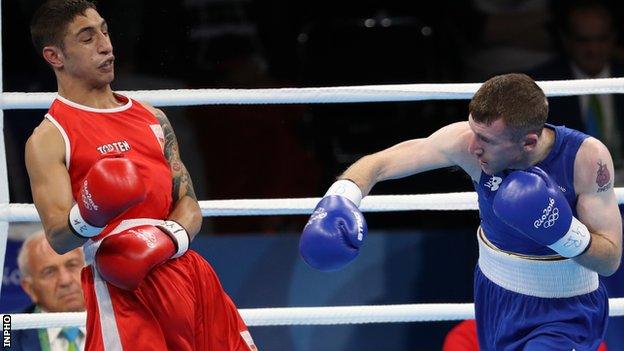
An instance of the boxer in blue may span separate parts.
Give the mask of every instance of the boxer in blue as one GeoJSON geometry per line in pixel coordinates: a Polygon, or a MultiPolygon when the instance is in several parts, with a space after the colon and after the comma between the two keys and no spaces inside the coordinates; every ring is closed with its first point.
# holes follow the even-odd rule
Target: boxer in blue
{"type": "Polygon", "coordinates": [[[483,84],[470,102],[468,121],[451,124],[425,138],[406,141],[383,151],[363,157],[347,169],[330,188],[318,205],[303,231],[300,241],[301,255],[308,264],[320,270],[336,270],[355,258],[365,238],[367,229],[364,218],[358,209],[361,200],[377,182],[407,176],[437,168],[460,166],[472,179],[478,196],[481,224],[478,230],[479,257],[474,280],[475,308],[480,349],[496,351],[509,350],[596,350],[604,336],[608,317],[608,296],[597,275],[612,275],[619,266],[622,250],[622,225],[613,188],[613,162],[608,150],[600,141],[572,129],[547,124],[548,102],[543,92],[530,77],[520,74],[509,74],[494,77],[483,84]]]}

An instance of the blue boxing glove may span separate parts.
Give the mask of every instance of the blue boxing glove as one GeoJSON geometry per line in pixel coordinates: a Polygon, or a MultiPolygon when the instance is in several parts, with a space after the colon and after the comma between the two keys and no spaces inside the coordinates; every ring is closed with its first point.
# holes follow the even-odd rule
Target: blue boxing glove
{"type": "Polygon", "coordinates": [[[564,257],[575,257],[583,253],[589,246],[592,237],[586,226],[573,216],[571,208],[557,184],[541,169],[535,166],[523,171],[514,171],[504,179],[493,201],[493,211],[502,221],[539,243],[549,247],[564,257]]]}
{"type": "Polygon", "coordinates": [[[332,185],[326,194],[316,207],[304,229],[299,244],[300,253],[306,263],[316,269],[323,271],[330,271],[340,269],[356,257],[367,233],[367,226],[364,218],[358,207],[362,197],[360,189],[352,182],[348,180],[339,180],[332,185]]]}

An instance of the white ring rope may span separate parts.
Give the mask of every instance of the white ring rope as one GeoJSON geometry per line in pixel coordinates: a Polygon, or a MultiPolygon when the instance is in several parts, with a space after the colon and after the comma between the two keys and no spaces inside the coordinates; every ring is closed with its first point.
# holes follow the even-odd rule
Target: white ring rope
{"type": "MultiPolygon", "coordinates": [[[[315,103],[346,103],[434,100],[453,100],[470,99],[482,83],[446,84],[410,84],[355,86],[312,88],[246,89],[188,89],[123,91],[119,92],[157,106],[182,106],[216,104],[292,104],[315,103]]],[[[561,96],[593,94],[624,93],[624,78],[605,78],[601,79],[546,81],[537,82],[547,96],[561,96]]],[[[25,109],[36,108],[47,109],[57,94],[53,93],[13,93],[3,93],[0,97],[0,109],[25,109]]]]}
{"type": "MultiPolygon", "coordinates": [[[[218,200],[198,201],[204,217],[223,216],[296,215],[311,214],[320,198],[287,198],[285,199],[252,199],[230,200],[218,200]]],[[[419,210],[473,210],[477,209],[476,193],[466,192],[464,193],[451,193],[408,195],[391,195],[369,196],[363,199],[360,208],[363,212],[381,212],[419,210]]],[[[33,204],[10,204],[7,211],[0,211],[0,221],[21,222],[35,222],[40,220],[33,204]]]]}
{"type": "MultiPolygon", "coordinates": [[[[248,326],[320,325],[356,324],[373,323],[428,322],[435,321],[453,321],[474,318],[474,305],[470,303],[450,303],[448,304],[415,304],[393,305],[351,306],[323,307],[264,308],[252,309],[240,309],[239,312],[248,326]]],[[[84,326],[86,322],[86,312],[75,312],[73,313],[17,314],[11,314],[11,328],[17,330],[50,327],[84,326]]],[[[609,302],[610,317],[624,316],[624,298],[611,298],[609,302]]]]}
{"type": "MultiPolygon", "coordinates": [[[[470,99],[481,83],[461,84],[419,84],[275,89],[216,89],[136,91],[120,92],[158,106],[175,106],[217,104],[283,104],[306,103],[341,103],[470,99]]],[[[316,325],[460,320],[474,317],[474,304],[415,304],[404,305],[317,307],[241,309],[241,314],[249,326],[288,325],[316,325]]],[[[475,210],[477,206],[476,193],[451,193],[445,194],[403,195],[393,196],[369,196],[362,201],[362,210],[366,212],[420,210],[475,210]]],[[[288,214],[310,214],[318,201],[318,197],[299,199],[235,200],[200,201],[203,216],[265,215],[288,214]]],[[[548,96],[562,96],[590,94],[624,93],[624,78],[537,82],[548,96]]],[[[12,314],[12,329],[22,329],[49,327],[84,326],[87,314],[83,313],[12,314]]],[[[13,109],[48,108],[57,93],[0,93],[0,110],[13,109]]],[[[11,204],[7,207],[0,208],[0,221],[40,221],[33,204],[11,204]]],[[[624,316],[624,298],[610,299],[610,316],[624,316]]],[[[624,203],[624,191],[620,188],[616,189],[618,203],[624,203]]]]}
{"type": "MultiPolygon", "coordinates": [[[[426,210],[478,210],[477,194],[473,192],[459,192],[455,193],[421,194],[415,195],[379,195],[368,196],[363,199],[360,208],[363,212],[380,212],[426,210]]],[[[296,215],[311,214],[320,198],[288,198],[284,199],[254,199],[198,201],[204,217],[223,216],[296,215]]],[[[0,221],[19,222],[35,222],[40,221],[39,217],[33,204],[10,204],[8,209],[0,209],[0,221]]],[[[618,204],[624,203],[624,188],[615,188],[618,204]]]]}

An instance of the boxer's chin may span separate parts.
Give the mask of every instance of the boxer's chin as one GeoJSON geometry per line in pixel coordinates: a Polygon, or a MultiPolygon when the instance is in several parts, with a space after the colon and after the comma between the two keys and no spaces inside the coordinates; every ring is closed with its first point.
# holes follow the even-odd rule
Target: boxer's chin
{"type": "Polygon", "coordinates": [[[485,162],[479,161],[480,163],[480,167],[483,172],[488,175],[492,175],[495,173],[492,169],[489,164],[485,162]]]}

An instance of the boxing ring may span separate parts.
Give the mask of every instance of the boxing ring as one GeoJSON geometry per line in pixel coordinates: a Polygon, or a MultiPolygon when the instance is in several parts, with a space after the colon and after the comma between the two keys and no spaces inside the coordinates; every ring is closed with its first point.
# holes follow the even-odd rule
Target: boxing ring
{"type": "MultiPolygon", "coordinates": [[[[331,87],[325,88],[250,89],[215,89],[136,91],[119,92],[133,98],[146,101],[156,106],[182,106],[212,104],[293,104],[383,102],[470,99],[481,84],[421,84],[331,87]]],[[[314,325],[446,321],[474,318],[474,305],[469,303],[454,304],[423,304],[323,307],[263,308],[239,310],[248,326],[314,325]]],[[[477,210],[477,194],[472,192],[457,193],[408,195],[369,196],[362,200],[361,211],[366,212],[410,211],[419,210],[477,210]]],[[[292,198],[288,199],[199,201],[203,216],[294,215],[311,214],[320,198],[292,198]]],[[[9,222],[31,222],[40,220],[33,204],[13,204],[9,202],[4,136],[0,133],[0,160],[1,164],[0,181],[0,261],[4,262],[9,222]]],[[[548,96],[559,96],[591,94],[624,93],[624,78],[537,82],[548,96]]],[[[84,326],[86,319],[85,313],[51,313],[47,314],[11,314],[12,329],[75,326],[84,326]]],[[[47,109],[56,93],[0,93],[0,117],[5,109],[47,109]]],[[[612,298],[610,302],[610,316],[624,316],[624,298],[612,298]]],[[[615,188],[618,203],[624,203],[624,188],[615,188]]],[[[0,277],[2,273],[4,265],[0,265],[0,277]]],[[[0,121],[3,127],[3,117],[0,121]]]]}

